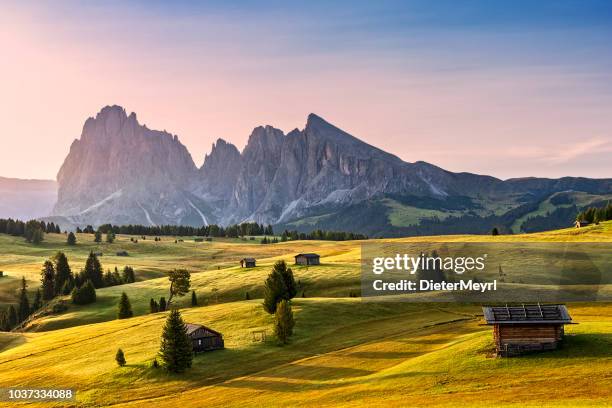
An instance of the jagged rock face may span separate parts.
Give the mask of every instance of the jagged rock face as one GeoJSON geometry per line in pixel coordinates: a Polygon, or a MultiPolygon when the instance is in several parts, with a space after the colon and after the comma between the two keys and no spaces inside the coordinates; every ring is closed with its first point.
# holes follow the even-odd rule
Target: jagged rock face
{"type": "Polygon", "coordinates": [[[216,143],[214,143],[210,154],[205,156],[204,162],[199,171],[199,176],[194,185],[194,191],[204,199],[208,201],[215,202],[217,206],[225,207],[231,199],[241,168],[241,156],[239,151],[233,144],[229,143],[222,139],[218,139],[216,143]]]}
{"type": "Polygon", "coordinates": [[[145,225],[171,223],[177,223],[187,219],[202,218],[194,206],[186,190],[197,173],[197,169],[189,153],[176,137],[166,132],[155,131],[139,124],[134,113],[128,116],[122,107],[104,107],[95,118],[89,118],[85,123],[80,139],[73,142],[68,155],[58,174],[58,201],[52,213],[59,215],[73,217],[76,222],[80,220],[95,224],[110,222],[125,224],[136,223],[145,225]]]}
{"type": "MultiPolygon", "coordinates": [[[[492,177],[465,173],[452,173],[424,162],[407,163],[344,132],[314,114],[310,114],[303,130],[294,130],[287,134],[270,126],[255,128],[241,154],[233,144],[218,139],[200,170],[196,168],[188,152],[176,136],[146,128],[137,122],[135,114],[128,116],[121,107],[105,107],[97,116],[86,121],[81,138],[72,144],[70,152],[58,174],[59,191],[54,213],[77,225],[110,223],[117,224],[177,224],[200,225],[210,223],[228,224],[246,221],[288,225],[304,220],[325,228],[352,230],[364,218],[382,215],[378,222],[387,223],[386,206],[380,201],[391,199],[413,208],[452,208],[469,217],[491,217],[488,222],[498,222],[491,210],[502,204],[515,208],[527,202],[535,204],[551,193],[573,190],[597,194],[612,194],[612,180],[594,180],[579,178],[565,178],[557,180],[529,178],[503,181],[492,177]],[[494,204],[489,208],[483,207],[488,201],[494,204]]],[[[519,215],[518,211],[499,221],[509,223],[519,215]]]]}
{"type": "Polygon", "coordinates": [[[316,205],[328,204],[333,205],[348,204],[386,193],[409,191],[414,194],[430,194],[446,195],[442,186],[437,187],[419,175],[413,165],[404,162],[397,157],[367,144],[328,123],[318,116],[311,114],[303,131],[295,130],[283,137],[281,132],[276,130],[275,135],[264,150],[256,135],[261,135],[261,128],[256,129],[243,155],[243,167],[234,203],[237,213],[255,221],[276,223],[300,216],[303,210],[316,205]],[[252,174],[259,174],[256,184],[252,182],[252,174]]]}
{"type": "Polygon", "coordinates": [[[229,211],[225,218],[229,221],[237,222],[247,218],[257,209],[268,193],[270,189],[281,159],[281,151],[285,138],[283,132],[270,126],[255,128],[250,136],[247,144],[241,155],[241,166],[234,191],[229,211]]]}

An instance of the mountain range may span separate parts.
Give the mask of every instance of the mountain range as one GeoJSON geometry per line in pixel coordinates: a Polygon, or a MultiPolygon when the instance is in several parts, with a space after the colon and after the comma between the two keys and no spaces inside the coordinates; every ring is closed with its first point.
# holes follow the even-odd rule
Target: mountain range
{"type": "Polygon", "coordinates": [[[57,200],[49,218],[66,226],[109,223],[154,225],[171,224],[199,225],[212,223],[224,225],[249,221],[275,225],[279,228],[309,230],[317,228],[353,231],[379,236],[461,233],[485,233],[496,227],[503,231],[521,232],[568,225],[580,208],[605,202],[612,198],[612,179],[564,178],[559,179],[527,178],[504,180],[468,173],[453,173],[422,161],[410,163],[366,143],[334,126],[315,114],[310,114],[303,129],[295,129],[287,133],[270,126],[260,126],[253,130],[243,151],[223,139],[217,140],[199,169],[177,136],[164,131],[151,130],[138,122],[136,115],[118,106],[106,106],[96,116],[86,120],[80,139],[74,141],[57,177],[57,200]]]}

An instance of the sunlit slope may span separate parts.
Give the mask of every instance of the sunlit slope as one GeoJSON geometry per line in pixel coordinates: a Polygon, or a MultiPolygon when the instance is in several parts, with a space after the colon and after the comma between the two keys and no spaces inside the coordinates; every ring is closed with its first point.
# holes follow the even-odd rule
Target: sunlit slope
{"type": "MultiPolygon", "coordinates": [[[[167,239],[158,244],[149,239],[134,245],[143,252],[130,251],[130,257],[102,256],[100,260],[105,268],[114,264],[108,262],[124,262],[136,265],[136,269],[154,267],[160,271],[180,267],[188,268],[192,273],[192,286],[203,304],[212,304],[244,300],[248,291],[251,299],[263,296],[263,283],[274,262],[281,259],[293,264],[293,255],[300,252],[316,252],[321,254],[322,265],[314,267],[291,266],[300,285],[298,297],[346,297],[360,290],[360,273],[361,241],[332,242],[326,241],[299,241],[264,245],[235,240],[218,241],[199,243],[190,242],[174,243],[174,239],[167,239]],[[238,262],[244,256],[256,256],[258,266],[252,269],[240,268],[238,262]]],[[[80,307],[71,305],[67,313],[35,320],[29,330],[49,330],[83,324],[112,320],[116,315],[116,305],[122,292],[127,292],[136,315],[148,313],[150,299],[168,295],[168,280],[164,277],[145,280],[130,284],[97,290],[98,300],[95,304],[80,307]]],[[[612,223],[608,222],[599,225],[580,229],[567,229],[544,233],[502,236],[446,236],[407,238],[369,241],[378,243],[451,242],[612,242],[612,223]]],[[[178,305],[187,307],[190,303],[190,296],[177,300],[178,305]]],[[[522,281],[517,277],[514,282],[508,281],[509,291],[522,281]]],[[[75,271],[80,266],[68,254],[75,271]]],[[[79,248],[83,261],[88,252],[79,248]]],[[[27,245],[18,243],[15,247],[22,248],[27,245]]],[[[535,286],[530,290],[539,291],[540,287],[535,286]]],[[[128,237],[121,237],[126,241],[130,244],[128,237]]],[[[3,281],[0,288],[6,287],[3,281]]]]}
{"type": "Polygon", "coordinates": [[[279,347],[271,339],[266,343],[253,342],[253,331],[264,329],[271,334],[271,317],[264,313],[258,301],[230,303],[184,310],[185,320],[210,325],[224,334],[227,350],[197,355],[192,369],[183,375],[171,375],[148,367],[157,350],[164,313],[41,333],[12,334],[0,356],[0,386],[56,387],[67,386],[77,389],[79,403],[91,406],[115,405],[120,406],[291,406],[306,402],[319,406],[481,406],[501,405],[532,406],[601,406],[612,397],[612,305],[570,305],[570,311],[577,324],[567,328],[568,339],[563,349],[543,354],[513,359],[491,359],[492,336],[490,327],[480,325],[479,307],[450,305],[439,308],[434,305],[364,303],[355,299],[295,299],[296,331],[291,345],[279,347]],[[114,362],[114,353],[119,346],[125,351],[128,365],[120,369],[114,362]]]}

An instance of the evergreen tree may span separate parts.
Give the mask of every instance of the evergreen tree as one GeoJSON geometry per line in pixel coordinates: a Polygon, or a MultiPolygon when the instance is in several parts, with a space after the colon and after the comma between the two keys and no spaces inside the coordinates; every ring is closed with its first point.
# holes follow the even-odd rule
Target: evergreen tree
{"type": "Polygon", "coordinates": [[[77,241],[76,236],[73,232],[69,232],[68,236],[67,237],[67,244],[72,246],[76,245],[77,241]]]}
{"type": "Polygon", "coordinates": [[[117,286],[118,285],[125,283],[126,283],[125,281],[119,272],[117,268],[118,267],[115,267],[113,273],[113,280],[117,286]]]}
{"type": "Polygon", "coordinates": [[[247,291],[245,295],[245,300],[250,300],[250,295],[248,291],[247,291]]]}
{"type": "Polygon", "coordinates": [[[26,277],[22,277],[21,287],[19,301],[19,314],[18,316],[19,322],[25,321],[31,313],[29,300],[27,294],[27,284],[25,278],[26,277]]]}
{"type": "Polygon", "coordinates": [[[165,298],[166,297],[161,297],[159,303],[159,311],[166,311],[167,305],[165,298]]]}
{"type": "Polygon", "coordinates": [[[283,261],[279,261],[275,263],[274,268],[276,270],[280,273],[283,278],[285,285],[287,289],[287,296],[288,296],[287,300],[294,298],[297,294],[297,287],[295,279],[291,268],[287,268],[287,264],[283,261]]]}
{"type": "Polygon", "coordinates": [[[84,272],[84,276],[85,280],[90,280],[95,288],[100,288],[104,286],[102,266],[97,257],[92,251],[90,253],[85,265],[84,272]]]}
{"type": "Polygon", "coordinates": [[[264,293],[264,301],[263,306],[266,311],[271,314],[275,313],[278,302],[283,299],[288,300],[292,299],[297,293],[297,288],[292,271],[287,266],[284,261],[279,261],[275,263],[272,271],[265,282],[264,293]]]}
{"type": "Polygon", "coordinates": [[[125,266],[123,270],[123,282],[126,283],[131,283],[135,282],[135,275],[134,270],[133,268],[129,266],[125,266]]]}
{"type": "Polygon", "coordinates": [[[17,312],[14,306],[10,305],[8,309],[7,315],[8,322],[10,329],[14,328],[18,323],[18,317],[17,312]]]}
{"type": "Polygon", "coordinates": [[[2,310],[1,312],[0,310],[0,331],[2,331],[6,332],[10,331],[10,326],[8,321],[8,317],[6,312],[2,310]]]}
{"type": "Polygon", "coordinates": [[[100,230],[97,230],[94,235],[94,242],[99,243],[102,241],[102,234],[100,230]]]}
{"type": "Polygon", "coordinates": [[[42,293],[43,299],[47,301],[53,299],[55,292],[55,269],[53,264],[50,260],[44,261],[44,264],[41,273],[41,279],[42,293]]]}
{"type": "Polygon", "coordinates": [[[114,232],[110,231],[108,231],[106,235],[106,242],[110,244],[112,244],[113,243],[115,239],[115,235],[114,232]]]}
{"type": "Polygon", "coordinates": [[[82,286],[78,288],[76,286],[73,290],[71,295],[73,303],[80,305],[83,305],[93,303],[96,301],[96,293],[95,288],[91,280],[87,280],[82,286]]]}
{"type": "Polygon", "coordinates": [[[126,362],[125,358],[124,353],[121,348],[119,348],[116,353],[115,360],[120,367],[121,367],[125,366],[126,362]]]}
{"type": "Polygon", "coordinates": [[[197,297],[195,290],[192,291],[191,301],[191,305],[195,307],[196,306],[198,306],[198,302],[197,297]]]}
{"type": "Polygon", "coordinates": [[[499,235],[499,231],[497,227],[494,227],[491,232],[492,237],[493,236],[497,236],[499,235]]]}
{"type": "Polygon", "coordinates": [[[72,281],[66,281],[61,290],[61,295],[69,295],[73,289],[74,285],[72,281]]]}
{"type": "Polygon", "coordinates": [[[282,344],[287,344],[289,338],[293,333],[293,328],[295,324],[291,307],[290,303],[286,300],[282,300],[278,303],[275,314],[275,318],[274,331],[277,338],[282,344]]]}
{"type": "Polygon", "coordinates": [[[130,302],[128,297],[126,293],[122,292],[118,307],[118,319],[132,318],[133,314],[130,302]]]}
{"type": "Polygon", "coordinates": [[[157,313],[159,310],[159,306],[157,302],[152,298],[150,300],[150,313],[157,313]]]}
{"type": "Polygon", "coordinates": [[[58,252],[55,257],[55,272],[54,293],[57,295],[62,294],[63,289],[67,281],[68,282],[73,282],[73,275],[69,264],[66,255],[62,252],[58,252]]]}
{"type": "Polygon", "coordinates": [[[39,310],[42,306],[42,295],[40,289],[37,289],[35,296],[34,301],[31,308],[32,312],[39,310]]]}
{"type": "Polygon", "coordinates": [[[192,342],[187,333],[186,327],[181,317],[180,313],[177,309],[173,309],[167,319],[163,329],[159,355],[165,368],[169,371],[178,373],[182,372],[191,367],[193,357],[192,342]]]}

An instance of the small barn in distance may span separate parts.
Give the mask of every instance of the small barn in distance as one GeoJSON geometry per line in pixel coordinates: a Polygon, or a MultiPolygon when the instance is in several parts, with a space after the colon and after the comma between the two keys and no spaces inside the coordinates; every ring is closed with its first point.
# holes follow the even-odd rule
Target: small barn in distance
{"type": "Polygon", "coordinates": [[[244,258],[240,260],[241,268],[243,267],[250,268],[256,267],[256,262],[255,258],[244,258]]]}
{"type": "Polygon", "coordinates": [[[312,253],[307,253],[303,254],[299,254],[295,256],[295,264],[302,265],[319,265],[320,263],[320,257],[318,254],[312,253]]]}
{"type": "Polygon", "coordinates": [[[194,352],[199,352],[215,350],[224,348],[224,342],[222,334],[202,325],[187,323],[185,325],[187,329],[187,333],[192,341],[192,347],[194,352]]]}
{"type": "Polygon", "coordinates": [[[536,351],[552,350],[557,348],[564,335],[564,325],[573,323],[565,305],[538,305],[483,307],[484,317],[488,325],[492,325],[497,356],[510,357],[536,351]]]}
{"type": "Polygon", "coordinates": [[[575,223],[575,227],[578,228],[585,227],[590,225],[590,222],[582,220],[576,220],[575,223]]]}

